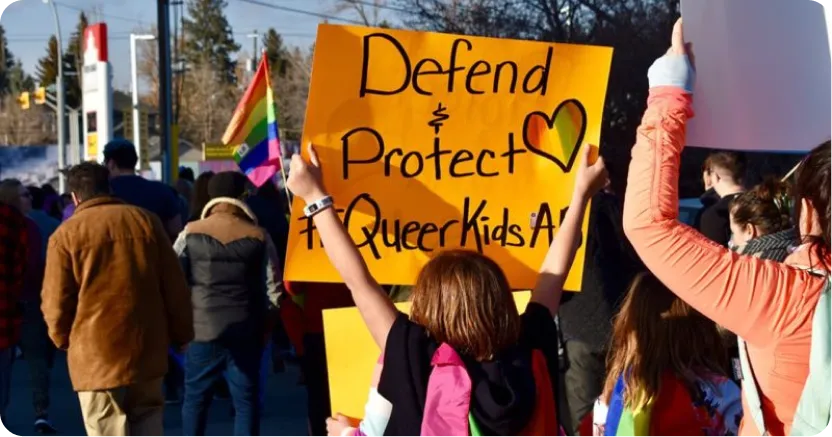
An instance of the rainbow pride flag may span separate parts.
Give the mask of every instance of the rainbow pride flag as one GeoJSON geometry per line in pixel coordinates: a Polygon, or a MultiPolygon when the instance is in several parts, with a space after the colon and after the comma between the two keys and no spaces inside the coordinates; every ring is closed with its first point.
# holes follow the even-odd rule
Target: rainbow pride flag
{"type": "Polygon", "coordinates": [[[270,82],[269,69],[266,57],[262,56],[254,77],[239,103],[221,141],[226,145],[235,147],[234,158],[241,171],[245,173],[254,185],[259,187],[281,170],[282,164],[282,157],[278,130],[277,113],[274,101],[274,97],[270,82]]]}

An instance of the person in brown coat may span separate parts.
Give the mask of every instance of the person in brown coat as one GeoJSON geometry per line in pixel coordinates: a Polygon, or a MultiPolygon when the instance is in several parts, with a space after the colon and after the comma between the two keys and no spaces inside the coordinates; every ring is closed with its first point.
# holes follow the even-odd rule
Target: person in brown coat
{"type": "Polygon", "coordinates": [[[190,293],[181,267],[160,219],[146,210],[126,204],[110,195],[108,169],[94,163],[82,163],[67,170],[67,183],[77,208],[73,216],[61,225],[49,240],[42,294],[42,310],[49,329],[49,336],[58,348],[68,351],[68,366],[73,389],[78,392],[86,429],[89,435],[162,435],[163,409],[162,379],[167,370],[168,347],[184,348],[194,336],[190,293]]]}

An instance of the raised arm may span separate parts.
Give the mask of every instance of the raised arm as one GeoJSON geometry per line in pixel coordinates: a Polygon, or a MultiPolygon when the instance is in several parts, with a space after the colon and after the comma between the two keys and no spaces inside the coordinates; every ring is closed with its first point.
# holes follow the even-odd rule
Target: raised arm
{"type": "MultiPolygon", "coordinates": [[[[354,301],[379,349],[384,350],[388,334],[396,316],[396,310],[390,299],[370,273],[361,255],[334,209],[330,207],[314,215],[313,220],[330,261],[339,273],[351,292],[354,301]]],[[[308,148],[310,161],[307,162],[297,154],[292,157],[288,186],[291,191],[309,204],[328,197],[322,182],[319,160],[311,143],[308,148]]]]}
{"type": "Polygon", "coordinates": [[[557,313],[563,291],[563,287],[574,260],[581,238],[581,226],[589,200],[609,181],[602,157],[594,163],[590,163],[593,146],[585,145],[577,174],[573,196],[562,224],[542,264],[536,284],[530,300],[545,306],[553,316],[557,313]]]}
{"type": "Polygon", "coordinates": [[[692,71],[684,48],[680,22],[674,30],[673,49],[653,65],[649,74],[651,85],[648,107],[638,131],[630,165],[624,211],[624,226],[626,234],[648,269],[672,291],[707,317],[755,345],[765,346],[784,333],[790,332],[799,324],[805,322],[805,317],[798,317],[798,313],[804,306],[804,295],[813,295],[826,281],[781,264],[736,254],[706,238],[678,221],[678,184],[681,152],[684,146],[686,121],[691,117],[692,71]]]}

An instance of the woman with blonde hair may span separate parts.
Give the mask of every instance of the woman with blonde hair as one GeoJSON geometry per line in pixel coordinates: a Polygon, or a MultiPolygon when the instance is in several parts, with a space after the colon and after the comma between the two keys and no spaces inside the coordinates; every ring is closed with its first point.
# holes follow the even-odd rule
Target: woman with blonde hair
{"type": "Polygon", "coordinates": [[[641,273],[635,278],[614,322],[612,340],[608,357],[608,371],[601,399],[596,406],[594,422],[601,429],[595,435],[736,435],[742,413],[739,387],[728,378],[728,358],[716,325],[673,294],[650,273],[641,273]]]}

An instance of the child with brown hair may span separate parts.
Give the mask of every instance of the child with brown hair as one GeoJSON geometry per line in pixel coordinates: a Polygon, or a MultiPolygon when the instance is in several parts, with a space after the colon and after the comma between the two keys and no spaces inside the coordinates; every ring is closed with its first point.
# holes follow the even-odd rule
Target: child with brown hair
{"type": "Polygon", "coordinates": [[[673,294],[650,273],[641,273],[634,279],[613,325],[613,334],[608,356],[608,372],[601,398],[596,405],[594,416],[595,435],[736,435],[742,413],[739,387],[728,378],[728,358],[716,325],[673,294]]]}
{"type": "Polygon", "coordinates": [[[506,276],[494,261],[476,252],[457,250],[439,253],[421,270],[413,291],[411,317],[398,312],[387,295],[372,276],[354,243],[341,222],[323,185],[318,157],[310,144],[308,162],[297,155],[293,156],[288,187],[308,204],[319,206],[318,210],[311,214],[330,260],[350,289],[354,300],[373,338],[383,352],[383,367],[378,384],[378,393],[393,406],[383,432],[389,435],[528,435],[556,433],[553,382],[557,371],[556,338],[554,321],[564,284],[577,250],[584,213],[590,197],[606,184],[606,171],[602,160],[589,164],[589,146],[585,146],[577,175],[573,197],[560,229],[545,259],[528,307],[522,316],[518,314],[506,276]]]}

